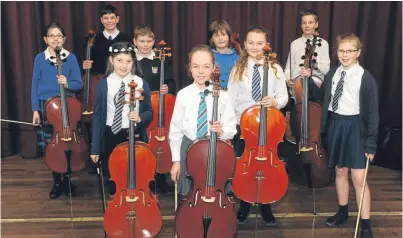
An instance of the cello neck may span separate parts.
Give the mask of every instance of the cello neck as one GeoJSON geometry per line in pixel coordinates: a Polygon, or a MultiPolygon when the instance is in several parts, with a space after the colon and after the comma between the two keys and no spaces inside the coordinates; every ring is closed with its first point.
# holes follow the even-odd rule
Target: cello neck
{"type": "MultiPolygon", "coordinates": [[[[69,127],[69,120],[67,107],[67,103],[64,85],[60,84],[59,85],[60,92],[60,96],[62,111],[62,117],[63,127],[64,129],[68,129],[69,127]]],[[[56,53],[56,60],[58,71],[58,76],[61,76],[62,74],[62,65],[61,54],[61,49],[60,47],[56,47],[55,51],[56,53]]]]}
{"type": "MultiPolygon", "coordinates": [[[[164,112],[165,100],[165,95],[163,94],[159,91],[159,95],[158,112],[158,126],[159,128],[163,128],[165,127],[164,122],[164,112]]],[[[160,88],[164,83],[164,62],[165,61],[161,60],[160,65],[160,88]]]]}
{"type": "MultiPolygon", "coordinates": [[[[84,99],[83,103],[86,104],[90,103],[89,102],[89,97],[90,79],[90,69],[86,69],[85,72],[85,84],[84,95],[84,99]]],[[[91,60],[91,45],[89,44],[87,44],[86,53],[86,60],[91,60]]]]}
{"type": "MultiPolygon", "coordinates": [[[[135,189],[136,187],[136,178],[135,173],[136,169],[135,148],[135,133],[136,125],[134,121],[130,120],[129,121],[129,146],[128,150],[129,156],[128,154],[129,159],[128,168],[128,177],[127,175],[128,182],[128,186],[126,186],[130,189],[135,189]]],[[[134,112],[136,105],[135,91],[135,87],[138,85],[136,84],[135,83],[133,79],[129,85],[130,89],[130,97],[129,102],[130,102],[129,106],[130,112],[134,112]]]]}

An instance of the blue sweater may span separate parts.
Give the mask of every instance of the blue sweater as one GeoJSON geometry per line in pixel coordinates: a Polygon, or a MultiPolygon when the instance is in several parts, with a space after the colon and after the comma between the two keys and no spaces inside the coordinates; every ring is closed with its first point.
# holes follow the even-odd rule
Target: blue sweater
{"type": "MultiPolygon", "coordinates": [[[[91,155],[98,155],[103,152],[105,132],[107,113],[107,101],[108,87],[106,78],[102,78],[98,83],[96,87],[96,97],[93,117],[92,126],[92,138],[91,155]]],[[[150,88],[148,83],[143,80],[143,87],[144,91],[142,95],[145,98],[139,102],[139,115],[142,121],[136,125],[139,131],[139,140],[143,142],[148,143],[147,127],[151,122],[153,118],[153,112],[151,102],[150,88]]]]}
{"type": "Polygon", "coordinates": [[[235,65],[238,60],[239,56],[233,49],[230,49],[230,52],[228,53],[223,54],[214,49],[211,50],[213,51],[215,58],[215,62],[220,69],[221,74],[220,79],[220,87],[226,90],[228,82],[230,73],[232,69],[235,65]]]}
{"type": "MultiPolygon", "coordinates": [[[[52,65],[49,60],[45,60],[45,52],[40,52],[42,53],[37,54],[35,58],[34,65],[32,81],[31,94],[31,99],[32,111],[39,111],[39,100],[46,100],[53,97],[60,95],[60,86],[57,79],[58,71],[57,67],[52,65]]],[[[62,74],[67,78],[68,86],[65,91],[67,95],[72,95],[81,89],[83,85],[80,71],[78,63],[76,57],[71,52],[66,59],[62,66],[62,74]]]]}

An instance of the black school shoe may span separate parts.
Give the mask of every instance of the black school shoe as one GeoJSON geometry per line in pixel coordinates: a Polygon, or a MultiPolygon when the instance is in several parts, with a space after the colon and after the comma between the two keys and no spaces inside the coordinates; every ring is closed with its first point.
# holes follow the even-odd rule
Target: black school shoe
{"type": "Polygon", "coordinates": [[[76,195],[76,189],[77,187],[73,184],[69,181],[68,176],[64,176],[63,179],[63,193],[68,197],[75,197],[76,195]],[[70,186],[69,187],[69,182],[70,182],[70,186]],[[70,190],[71,187],[71,192],[70,190]]]}
{"type": "Polygon", "coordinates": [[[360,234],[360,238],[373,238],[372,232],[370,228],[368,229],[361,229],[360,234]]]}
{"type": "Polygon", "coordinates": [[[55,183],[53,186],[49,195],[50,199],[55,199],[59,197],[60,197],[61,193],[62,195],[64,191],[63,189],[63,185],[60,183],[55,183]]]}
{"type": "Polygon", "coordinates": [[[264,221],[264,225],[268,227],[273,227],[277,225],[276,222],[275,218],[271,210],[270,204],[262,204],[260,208],[261,208],[261,214],[264,221]]]}
{"type": "Polygon", "coordinates": [[[251,211],[251,204],[248,203],[243,201],[240,201],[240,207],[237,214],[237,222],[240,226],[241,225],[245,224],[246,220],[248,217],[251,211]]]}
{"type": "Polygon", "coordinates": [[[331,227],[335,227],[345,223],[346,222],[348,218],[348,214],[342,214],[341,212],[337,212],[336,214],[330,217],[328,217],[325,223],[327,226],[331,227]]]}

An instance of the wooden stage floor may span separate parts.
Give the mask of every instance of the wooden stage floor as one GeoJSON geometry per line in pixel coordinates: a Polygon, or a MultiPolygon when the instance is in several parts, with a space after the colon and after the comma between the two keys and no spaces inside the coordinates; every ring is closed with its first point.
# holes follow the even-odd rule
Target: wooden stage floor
{"type": "MultiPolygon", "coordinates": [[[[93,238],[104,237],[102,220],[103,216],[98,176],[84,171],[73,175],[73,183],[78,186],[77,197],[73,197],[71,206],[68,198],[63,195],[55,200],[50,200],[48,196],[52,183],[52,177],[42,159],[29,160],[16,156],[2,158],[1,163],[1,237],[13,238],[34,237],[43,238],[72,237],[93,238]]],[[[291,178],[287,193],[283,199],[272,205],[278,223],[277,227],[271,228],[265,227],[261,219],[256,220],[254,215],[250,216],[246,224],[238,227],[238,238],[265,237],[299,237],[303,238],[314,237],[353,237],[357,211],[354,190],[350,180],[350,200],[349,204],[350,216],[348,223],[338,228],[328,228],[324,223],[327,216],[333,215],[337,208],[337,200],[334,185],[321,189],[316,189],[316,207],[317,215],[313,216],[313,195],[312,190],[296,184],[291,178]]],[[[368,179],[372,195],[372,216],[371,220],[374,237],[402,237],[402,181],[401,172],[374,166],[369,169],[368,179]]],[[[173,195],[159,197],[163,216],[163,227],[158,238],[173,238],[174,200],[173,195]]]]}

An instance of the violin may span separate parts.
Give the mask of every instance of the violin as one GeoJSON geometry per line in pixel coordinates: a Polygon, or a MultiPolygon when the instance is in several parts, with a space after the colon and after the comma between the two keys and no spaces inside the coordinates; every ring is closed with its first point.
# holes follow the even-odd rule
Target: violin
{"type": "MultiPolygon", "coordinates": [[[[168,93],[164,94],[158,91],[153,91],[151,94],[151,100],[153,111],[153,119],[147,129],[149,137],[149,144],[152,149],[157,157],[157,167],[156,172],[161,174],[170,172],[172,165],[172,160],[171,151],[168,138],[169,133],[169,129],[170,123],[172,116],[176,99],[174,95],[168,93]]],[[[164,64],[167,57],[171,57],[171,53],[166,53],[171,50],[167,45],[163,40],[158,43],[158,47],[153,50],[159,55],[154,57],[154,59],[158,59],[161,61],[160,68],[160,86],[164,85],[164,64]]]]}
{"type": "MultiPolygon", "coordinates": [[[[296,104],[291,111],[290,119],[292,134],[295,136],[298,147],[298,153],[303,163],[303,167],[308,181],[308,188],[319,188],[324,187],[330,183],[332,172],[328,167],[328,157],[321,144],[320,138],[321,116],[322,106],[318,103],[308,101],[308,83],[309,77],[303,77],[303,79],[296,82],[298,88],[302,88],[302,101],[296,104]]],[[[320,46],[321,39],[318,39],[318,35],[316,33],[312,41],[306,41],[305,55],[301,58],[304,59],[304,64],[299,66],[312,69],[312,65],[316,62],[312,57],[318,55],[315,51],[316,46],[320,46]]]]}
{"type": "MultiPolygon", "coordinates": [[[[130,121],[129,128],[129,141],[121,143],[115,147],[109,159],[109,164],[111,179],[116,185],[116,193],[108,203],[104,218],[104,228],[107,234],[112,238],[118,237],[131,238],[154,237],[160,232],[162,225],[162,217],[156,196],[151,194],[149,183],[153,180],[156,167],[156,157],[151,148],[148,144],[135,140],[135,128],[136,126],[134,121],[130,121]]],[[[137,85],[133,80],[129,83],[130,91],[130,112],[134,111],[137,104],[136,100],[142,100],[143,97],[135,94],[141,94],[142,89],[136,89],[137,85]]]]}
{"type": "MultiPolygon", "coordinates": [[[[180,206],[177,210],[175,222],[176,231],[179,237],[186,238],[190,237],[199,238],[213,238],[234,237],[237,228],[236,217],[234,206],[235,201],[225,193],[225,186],[233,175],[236,157],[233,148],[229,143],[217,138],[217,132],[211,132],[211,137],[197,140],[189,147],[187,155],[187,166],[188,176],[192,178],[193,184],[189,195],[185,195],[187,198],[181,202],[180,206]]],[[[220,74],[218,68],[214,71],[213,90],[213,110],[212,121],[218,121],[218,102],[220,90],[219,83],[220,74]]],[[[209,93],[207,89],[204,93],[209,93]]]]}
{"type": "MultiPolygon", "coordinates": [[[[243,154],[239,160],[237,160],[235,174],[232,183],[232,189],[236,196],[242,200],[251,203],[257,203],[266,204],[275,202],[281,199],[287,191],[288,185],[288,177],[286,172],[284,163],[279,159],[277,152],[277,146],[282,140],[286,127],[286,121],[281,111],[275,108],[267,108],[262,105],[255,105],[248,108],[242,113],[240,121],[241,134],[245,142],[245,149],[243,154]]],[[[272,52],[269,42],[264,48],[264,69],[262,93],[262,98],[266,97],[268,93],[268,78],[269,62],[274,60],[276,55],[272,52]]]]}
{"type": "MultiPolygon", "coordinates": [[[[64,85],[60,85],[60,96],[56,96],[47,100],[44,106],[48,121],[48,124],[53,127],[53,132],[51,136],[51,140],[46,147],[44,159],[48,168],[57,173],[69,173],[83,169],[88,158],[88,149],[87,144],[84,138],[82,138],[78,132],[81,118],[81,112],[80,114],[81,105],[80,101],[76,98],[72,96],[66,96],[64,85]]],[[[58,76],[62,75],[61,47],[55,47],[56,57],[56,63],[58,70],[58,76]]]]}

